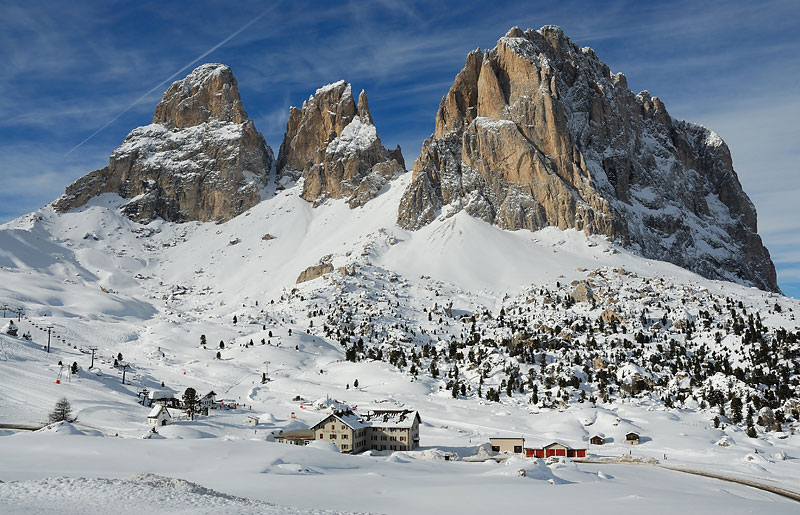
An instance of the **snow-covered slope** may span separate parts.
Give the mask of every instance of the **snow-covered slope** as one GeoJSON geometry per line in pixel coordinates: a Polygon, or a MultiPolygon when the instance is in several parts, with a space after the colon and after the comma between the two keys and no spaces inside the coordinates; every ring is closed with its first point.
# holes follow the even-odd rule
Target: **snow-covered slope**
{"type": "MultiPolygon", "coordinates": [[[[80,434],[4,432],[0,440],[4,481],[32,481],[0,485],[0,504],[34,512],[51,492],[73,489],[89,500],[93,488],[122,492],[136,488],[141,479],[125,479],[143,471],[184,479],[233,495],[304,508],[393,512],[468,512],[496,504],[493,495],[524,500],[531,492],[552,507],[565,497],[624,498],[632,488],[639,497],[612,511],[636,511],[646,502],[671,502],[692,484],[694,504],[720,513],[743,506],[789,512],[794,506],[771,495],[653,468],[525,461],[475,463],[442,461],[445,451],[460,459],[471,455],[492,436],[521,434],[532,447],[558,440],[582,448],[593,433],[606,434],[608,445],[589,449],[593,455],[647,458],[734,475],[765,478],[787,488],[798,474],[797,422],[788,402],[798,399],[796,362],[797,344],[778,337],[780,326],[795,334],[797,301],[735,284],[707,280],[673,265],[642,259],[598,237],[554,229],[507,232],[462,213],[410,233],[395,226],[395,213],[409,176],[388,183],[377,198],[354,210],[343,201],[328,201],[316,208],[300,198],[302,183],[286,189],[226,223],[135,223],[119,211],[125,200],[113,194],[100,195],[75,212],[57,213],[50,206],[0,227],[0,304],[23,309],[19,334],[31,332],[32,340],[0,334],[0,423],[40,424],[62,394],[72,403],[80,434]],[[352,457],[267,442],[275,432],[312,425],[325,415],[308,404],[326,396],[360,407],[399,405],[421,410],[421,451],[352,457]],[[730,414],[730,392],[746,400],[777,388],[755,388],[749,368],[767,377],[787,368],[790,399],[777,398],[784,418],[781,432],[755,421],[756,439],[705,402],[709,388],[728,394],[721,405],[730,414]],[[188,387],[232,401],[240,407],[170,424],[151,436],[139,391],[170,388],[179,396],[188,387]],[[733,371],[691,370],[701,347],[709,363],[725,358],[748,371],[740,380],[733,371]],[[778,345],[783,361],[758,362],[759,342],[747,335],[751,325],[767,343],[778,345]],[[324,261],[334,271],[295,285],[301,271],[324,261]],[[590,283],[595,302],[567,301],[582,282],[590,283]],[[646,437],[634,450],[623,442],[631,429],[646,437]],[[624,321],[612,319],[595,332],[596,322],[610,308],[624,321]],[[340,494],[355,482],[364,486],[364,493],[340,494]],[[259,427],[245,426],[246,415],[260,416],[259,427]],[[116,362],[129,365],[124,386],[116,362]],[[605,379],[593,367],[594,357],[601,357],[605,379]],[[500,393],[500,403],[486,399],[490,389],[500,393]],[[408,484],[415,497],[389,485],[408,484]],[[85,477],[85,481],[44,478],[53,476],[85,477]],[[644,386],[632,380],[637,374],[651,381],[644,386]],[[51,354],[44,352],[50,324],[51,354]],[[90,368],[92,346],[97,347],[94,368],[90,368]],[[117,484],[92,478],[120,478],[117,484]],[[22,502],[25,490],[35,499],[22,502]]],[[[259,511],[244,502],[223,497],[233,512],[259,511]]],[[[156,496],[161,491],[150,483],[143,491],[156,496]]],[[[150,503],[147,510],[174,508],[150,503]]]]}

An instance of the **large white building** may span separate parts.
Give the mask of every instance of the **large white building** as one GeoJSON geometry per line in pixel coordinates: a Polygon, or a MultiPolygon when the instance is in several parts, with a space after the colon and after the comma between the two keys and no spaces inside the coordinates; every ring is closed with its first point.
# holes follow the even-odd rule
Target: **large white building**
{"type": "Polygon", "coordinates": [[[342,453],[357,453],[369,450],[412,450],[419,447],[419,426],[421,419],[417,411],[402,409],[387,409],[383,410],[371,410],[361,415],[351,410],[338,410],[328,415],[310,428],[314,435],[314,439],[328,441],[335,444],[342,453]]]}

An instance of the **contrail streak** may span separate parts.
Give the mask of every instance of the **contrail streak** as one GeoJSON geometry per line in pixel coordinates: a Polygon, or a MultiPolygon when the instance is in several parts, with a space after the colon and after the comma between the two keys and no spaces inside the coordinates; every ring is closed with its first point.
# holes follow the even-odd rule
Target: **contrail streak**
{"type": "Polygon", "coordinates": [[[109,121],[86,138],[66,153],[65,157],[72,153],[114,122],[141,101],[170,81],[185,70],[210,54],[237,36],[267,14],[281,3],[277,2],[269,8],[205,52],[187,64],[167,78],[153,87],[120,112],[109,121]]]}

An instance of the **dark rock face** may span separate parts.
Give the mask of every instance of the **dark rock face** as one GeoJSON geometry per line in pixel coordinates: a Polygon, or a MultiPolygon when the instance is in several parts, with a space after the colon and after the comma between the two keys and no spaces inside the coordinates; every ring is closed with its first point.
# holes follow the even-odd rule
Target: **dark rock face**
{"type": "Polygon", "coordinates": [[[286,182],[300,177],[304,178],[302,198],[317,205],[328,198],[338,199],[345,198],[351,207],[358,207],[375,197],[385,183],[404,170],[404,161],[399,147],[393,151],[387,151],[382,145],[371,116],[365,91],[360,92],[357,105],[353,98],[350,84],[340,81],[319,89],[303,104],[302,109],[291,107],[286,133],[279,152],[277,166],[279,181],[286,182]]]}
{"type": "Polygon", "coordinates": [[[134,220],[146,220],[159,217],[172,222],[196,221],[226,221],[249,209],[261,200],[260,190],[266,183],[274,155],[243,109],[236,80],[229,67],[219,64],[206,64],[197,68],[185,78],[172,84],[156,107],[153,123],[133,130],[109,158],[109,165],[85,176],[68,187],[65,194],[53,204],[57,210],[65,211],[82,206],[92,198],[103,193],[115,193],[130,200],[122,209],[134,220]]]}
{"type": "Polygon", "coordinates": [[[414,168],[412,181],[399,206],[398,225],[415,231],[442,214],[446,216],[462,210],[505,229],[573,228],[614,238],[646,257],[666,260],[707,277],[748,283],[767,290],[778,291],[775,268],[757,233],[755,208],[740,186],[726,143],[704,127],[671,118],[662,102],[647,92],[632,94],[622,73],[612,74],[590,48],[578,48],[558,27],[547,26],[537,31],[512,28],[490,52],[472,51],[439,107],[433,136],[425,141],[414,168]]]}

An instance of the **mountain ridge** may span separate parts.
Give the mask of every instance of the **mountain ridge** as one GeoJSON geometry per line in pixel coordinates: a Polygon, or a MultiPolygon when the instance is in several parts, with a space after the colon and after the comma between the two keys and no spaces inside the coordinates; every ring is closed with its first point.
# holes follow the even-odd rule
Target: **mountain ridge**
{"type": "MultiPolygon", "coordinates": [[[[756,210],[739,183],[727,146],[716,134],[700,126],[671,118],[662,101],[645,91],[633,95],[623,74],[613,74],[589,47],[579,48],[557,26],[545,26],[537,31],[512,28],[491,51],[470,51],[465,65],[439,106],[433,134],[414,163],[411,183],[397,208],[397,225],[415,231],[439,216],[449,216],[461,210],[504,229],[574,228],[590,234],[602,234],[647,257],[667,260],[708,277],[741,282],[780,292],[773,263],[757,232],[756,210]]],[[[145,220],[159,217],[169,221],[227,221],[260,203],[274,160],[277,188],[284,188],[297,180],[303,180],[302,198],[316,206],[328,199],[346,199],[351,208],[362,207],[405,171],[401,148],[390,151],[383,147],[373,124],[364,90],[355,102],[350,84],[342,80],[319,88],[299,109],[292,106],[277,161],[243,108],[233,73],[222,64],[205,64],[169,87],[156,108],[152,125],[134,130],[110,157],[109,166],[77,180],[54,205],[61,212],[83,205],[91,196],[110,191],[132,200],[123,209],[134,219],[145,220]]]]}

